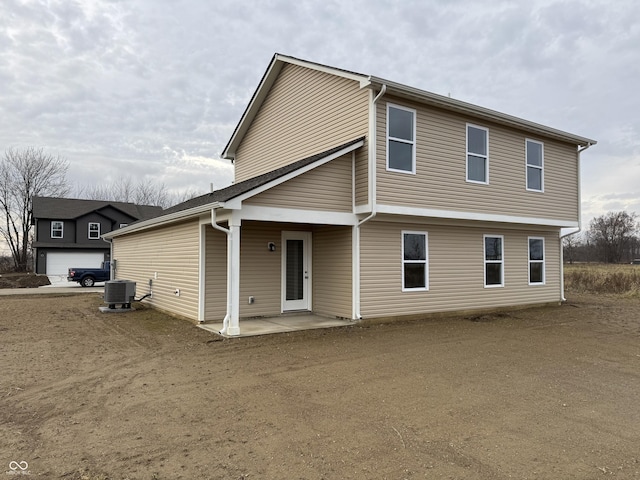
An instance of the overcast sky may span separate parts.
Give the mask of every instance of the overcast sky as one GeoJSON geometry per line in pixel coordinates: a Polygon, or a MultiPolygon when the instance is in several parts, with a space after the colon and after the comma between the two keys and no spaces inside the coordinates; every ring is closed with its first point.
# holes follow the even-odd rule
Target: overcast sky
{"type": "Polygon", "coordinates": [[[640,3],[636,0],[595,1],[403,0],[392,1],[216,0],[88,0],[34,1],[0,0],[0,152],[10,147],[36,146],[69,159],[69,180],[75,185],[99,185],[125,175],[164,184],[174,192],[225,187],[232,181],[232,164],[218,158],[274,52],[380,77],[473,103],[599,141],[582,155],[583,220],[610,210],[640,211],[640,3]]]}

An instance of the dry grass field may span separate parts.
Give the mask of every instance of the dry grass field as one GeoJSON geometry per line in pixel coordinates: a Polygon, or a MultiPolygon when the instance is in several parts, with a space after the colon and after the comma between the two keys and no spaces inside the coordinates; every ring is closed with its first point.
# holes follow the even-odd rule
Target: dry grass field
{"type": "Polygon", "coordinates": [[[604,264],[588,263],[582,264],[565,265],[565,288],[567,292],[598,294],[613,294],[629,296],[640,296],[640,265],[622,264],[604,264]]]}

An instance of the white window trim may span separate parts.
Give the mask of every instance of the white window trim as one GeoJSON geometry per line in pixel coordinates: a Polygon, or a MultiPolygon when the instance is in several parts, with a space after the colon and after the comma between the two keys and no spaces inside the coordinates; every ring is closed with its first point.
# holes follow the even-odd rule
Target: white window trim
{"type": "Polygon", "coordinates": [[[96,222],[89,222],[88,225],[88,238],[91,239],[100,239],[101,228],[100,227],[100,223],[96,222]],[[97,225],[98,226],[97,233],[98,234],[97,237],[94,237],[90,234],[92,234],[91,226],[93,225],[97,225]]]}
{"type": "Polygon", "coordinates": [[[527,138],[525,141],[525,186],[527,191],[542,193],[544,192],[544,143],[539,141],[527,138]],[[531,166],[528,161],[528,152],[527,143],[529,142],[539,144],[541,148],[541,166],[531,164],[531,166]],[[535,189],[529,188],[528,183],[528,171],[529,167],[535,168],[541,170],[541,189],[535,189]]]}
{"type": "Polygon", "coordinates": [[[465,157],[466,175],[466,182],[471,183],[486,185],[490,184],[489,183],[489,129],[475,124],[467,123],[465,129],[466,143],[465,147],[466,153],[465,157]],[[486,155],[483,155],[472,152],[469,152],[469,144],[468,137],[469,127],[472,127],[481,130],[485,131],[486,135],[486,142],[487,146],[486,155]],[[480,157],[485,157],[485,173],[486,181],[482,182],[483,181],[473,180],[469,179],[469,155],[480,157]]]}
{"type": "Polygon", "coordinates": [[[415,175],[416,171],[416,135],[417,111],[414,109],[391,103],[387,103],[386,112],[386,171],[415,175]],[[394,108],[413,113],[413,130],[412,134],[413,140],[411,141],[395,137],[391,137],[389,134],[389,108],[394,108]],[[412,167],[411,171],[391,168],[389,165],[389,141],[391,140],[412,145],[412,167]]]}
{"type": "Polygon", "coordinates": [[[50,237],[53,239],[62,239],[64,236],[64,222],[62,221],[51,221],[51,228],[50,237]],[[53,231],[54,233],[54,224],[57,224],[55,223],[59,223],[61,227],[60,229],[55,229],[55,231],[60,231],[60,236],[54,236],[53,231]]]}
{"type": "Polygon", "coordinates": [[[545,238],[532,236],[533,237],[528,237],[527,244],[528,271],[529,285],[533,286],[546,285],[546,255],[545,238]],[[530,240],[542,240],[542,252],[543,260],[531,260],[530,249],[530,240]],[[531,271],[530,267],[532,263],[542,263],[542,282],[531,282],[531,271]]]}
{"type": "Polygon", "coordinates": [[[503,235],[488,234],[484,234],[482,242],[483,265],[484,287],[487,288],[501,288],[505,286],[505,244],[503,235]],[[486,238],[501,238],[502,256],[502,260],[486,260],[486,238]],[[501,283],[497,284],[487,285],[486,270],[486,264],[501,264],[501,283]]]}
{"type": "Polygon", "coordinates": [[[422,231],[413,231],[403,230],[401,233],[401,260],[402,292],[429,291],[429,253],[428,232],[422,231]],[[410,234],[423,235],[425,238],[425,260],[405,260],[404,255],[404,238],[405,234],[410,234]],[[405,288],[404,267],[405,263],[420,264],[424,263],[425,267],[425,287],[409,288],[405,288]]]}

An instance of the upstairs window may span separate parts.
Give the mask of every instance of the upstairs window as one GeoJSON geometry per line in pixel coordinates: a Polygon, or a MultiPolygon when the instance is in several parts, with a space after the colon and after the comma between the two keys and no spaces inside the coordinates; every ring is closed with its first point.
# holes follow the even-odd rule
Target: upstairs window
{"type": "Polygon", "coordinates": [[[428,290],[428,265],[427,261],[428,255],[428,248],[427,233],[421,232],[402,232],[403,238],[402,249],[403,269],[402,273],[403,291],[422,290],[428,290]]]}
{"type": "Polygon", "coordinates": [[[529,237],[529,284],[532,285],[545,283],[545,273],[544,250],[544,238],[529,237]]]}
{"type": "Polygon", "coordinates": [[[543,183],[544,153],[543,144],[539,142],[531,140],[526,140],[526,186],[527,190],[538,191],[543,192],[543,183]]]}
{"type": "Polygon", "coordinates": [[[63,238],[63,222],[61,221],[52,221],[51,224],[51,238],[63,238]]]}
{"type": "Polygon", "coordinates": [[[484,247],[485,287],[500,287],[504,286],[504,269],[503,246],[503,236],[498,236],[484,235],[484,247]]]}
{"type": "Polygon", "coordinates": [[[387,170],[408,173],[415,173],[415,147],[416,111],[405,107],[387,104],[387,170]]]}
{"type": "Polygon", "coordinates": [[[488,145],[488,130],[485,128],[467,124],[467,181],[471,182],[489,184],[489,168],[488,145]]]}
{"type": "Polygon", "coordinates": [[[88,226],[88,238],[91,239],[99,239],[100,237],[100,224],[98,223],[89,223],[88,226]]]}

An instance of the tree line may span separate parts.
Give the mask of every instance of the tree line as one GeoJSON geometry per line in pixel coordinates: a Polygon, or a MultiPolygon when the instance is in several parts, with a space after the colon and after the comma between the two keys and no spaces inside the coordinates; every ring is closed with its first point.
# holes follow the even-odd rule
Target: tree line
{"type": "Polygon", "coordinates": [[[624,211],[613,211],[592,219],[587,230],[583,232],[563,238],[563,249],[564,261],[569,263],[580,262],[629,263],[640,259],[640,227],[637,214],[624,211]]]}
{"type": "Polygon", "coordinates": [[[11,269],[17,271],[27,271],[31,265],[30,259],[33,237],[33,223],[32,200],[34,196],[70,198],[127,202],[143,205],[159,206],[165,208],[197,196],[200,193],[193,189],[177,194],[170,193],[164,184],[157,184],[143,179],[136,182],[129,177],[124,177],[116,182],[108,184],[78,187],[73,189],[66,178],[70,163],[63,157],[47,153],[41,148],[28,147],[23,149],[8,148],[0,160],[0,235],[5,242],[10,253],[12,261],[11,269]]]}

